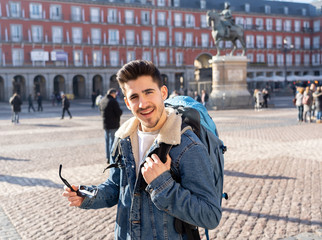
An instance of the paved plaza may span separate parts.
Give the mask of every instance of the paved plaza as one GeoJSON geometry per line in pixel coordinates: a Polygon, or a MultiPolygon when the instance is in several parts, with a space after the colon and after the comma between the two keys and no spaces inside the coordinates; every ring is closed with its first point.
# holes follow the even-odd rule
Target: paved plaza
{"type": "MultiPolygon", "coordinates": [[[[209,111],[215,121],[221,138],[229,150],[225,154],[225,176],[224,189],[229,195],[229,200],[223,200],[223,215],[220,225],[210,232],[211,239],[286,239],[290,240],[301,239],[322,239],[322,177],[321,173],[322,163],[322,124],[297,124],[297,109],[288,105],[291,99],[285,105],[282,101],[275,104],[275,108],[267,109],[257,112],[252,109],[209,111]],[[279,103],[283,108],[276,107],[279,103]]],[[[104,181],[109,173],[102,173],[105,166],[105,146],[101,118],[97,109],[90,109],[90,102],[73,102],[71,106],[72,119],[59,120],[61,108],[45,103],[44,112],[28,113],[24,104],[20,125],[12,125],[10,121],[10,109],[7,103],[0,103],[0,239],[113,239],[116,208],[95,210],[84,210],[68,207],[67,201],[61,197],[63,185],[58,175],[59,164],[63,165],[62,174],[71,184],[97,184],[104,181]]],[[[132,115],[124,109],[123,122],[132,115]]]]}

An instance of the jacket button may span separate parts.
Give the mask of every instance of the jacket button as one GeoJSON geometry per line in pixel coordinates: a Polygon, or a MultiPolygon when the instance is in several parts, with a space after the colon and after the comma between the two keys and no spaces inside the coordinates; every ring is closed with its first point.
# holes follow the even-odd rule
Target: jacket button
{"type": "Polygon", "coordinates": [[[140,224],[140,221],[136,220],[134,220],[133,219],[132,224],[140,224]]]}

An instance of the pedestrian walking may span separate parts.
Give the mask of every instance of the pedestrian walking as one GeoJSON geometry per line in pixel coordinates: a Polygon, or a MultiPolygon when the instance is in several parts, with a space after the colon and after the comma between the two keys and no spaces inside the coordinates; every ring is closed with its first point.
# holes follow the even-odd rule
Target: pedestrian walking
{"type": "Polygon", "coordinates": [[[72,116],[69,110],[70,105],[70,101],[69,100],[65,94],[62,94],[62,114],[61,119],[64,119],[65,112],[66,110],[69,115],[71,120],[72,116]]]}
{"type": "Polygon", "coordinates": [[[255,112],[256,110],[259,111],[262,109],[264,101],[262,92],[258,89],[255,89],[254,91],[253,98],[254,96],[255,108],[255,112]]]}
{"type": "Polygon", "coordinates": [[[209,99],[209,97],[208,93],[204,90],[202,90],[201,100],[202,104],[206,107],[207,103],[209,99]]]}
{"type": "Polygon", "coordinates": [[[96,99],[97,95],[95,91],[93,91],[91,97],[92,102],[92,106],[90,107],[95,108],[96,99]]]}
{"type": "Polygon", "coordinates": [[[313,95],[315,103],[315,108],[317,113],[316,118],[316,123],[321,123],[322,113],[322,87],[320,86],[318,87],[317,88],[316,92],[313,93],[313,95]]]}
{"type": "Polygon", "coordinates": [[[201,102],[201,98],[197,91],[195,91],[194,94],[194,100],[199,101],[197,102],[201,102]]]}
{"type": "Polygon", "coordinates": [[[303,103],[303,114],[304,122],[307,122],[307,116],[308,114],[310,124],[311,122],[311,109],[313,101],[313,95],[309,87],[306,87],[305,91],[304,91],[302,103],[303,103]]]}
{"type": "Polygon", "coordinates": [[[303,103],[303,98],[304,88],[300,87],[298,87],[298,91],[295,98],[296,98],[296,102],[295,104],[298,110],[298,122],[303,122],[303,112],[304,108],[303,103]]]}
{"type": "Polygon", "coordinates": [[[268,108],[268,100],[270,96],[269,93],[268,89],[264,88],[262,91],[263,99],[263,108],[268,108]]]}
{"type": "Polygon", "coordinates": [[[38,91],[37,96],[38,110],[37,108],[38,112],[40,111],[43,111],[42,102],[42,97],[40,93],[38,91]]]}
{"type": "Polygon", "coordinates": [[[31,94],[29,94],[28,99],[28,111],[29,113],[31,108],[32,109],[34,113],[35,111],[35,109],[33,105],[33,99],[31,94]]]}
{"type": "Polygon", "coordinates": [[[110,154],[112,147],[114,141],[115,133],[120,126],[120,118],[122,114],[122,111],[116,99],[117,93],[116,89],[112,88],[108,90],[106,95],[102,98],[99,104],[99,108],[103,119],[103,127],[105,131],[105,141],[106,157],[107,163],[110,163],[110,154]]]}
{"type": "MultiPolygon", "coordinates": [[[[163,84],[160,72],[150,61],[136,60],[126,64],[117,72],[117,79],[123,92],[126,105],[134,116],[123,124],[115,134],[116,138],[113,147],[112,166],[118,166],[110,171],[108,179],[102,184],[98,186],[80,186],[81,191],[86,190],[91,193],[79,196],[66,186],[62,195],[68,199],[70,206],[75,206],[85,209],[96,209],[118,205],[115,229],[115,239],[187,239],[187,234],[175,227],[176,218],[193,225],[209,229],[215,228],[219,223],[222,211],[215,188],[215,182],[208,152],[204,146],[190,128],[181,134],[182,119],[173,108],[165,108],[164,101],[168,95],[168,88],[163,84]],[[151,154],[162,143],[173,145],[167,156],[167,160],[164,164],[156,154],[151,154]],[[176,169],[181,181],[176,183],[171,174],[170,169],[176,169]]],[[[72,186],[76,190],[80,188],[76,186],[72,186]]]]}
{"type": "Polygon", "coordinates": [[[20,96],[16,93],[14,93],[12,97],[9,100],[10,105],[11,103],[12,109],[12,123],[17,124],[19,124],[19,114],[21,111],[22,100],[21,100],[20,96]]]}

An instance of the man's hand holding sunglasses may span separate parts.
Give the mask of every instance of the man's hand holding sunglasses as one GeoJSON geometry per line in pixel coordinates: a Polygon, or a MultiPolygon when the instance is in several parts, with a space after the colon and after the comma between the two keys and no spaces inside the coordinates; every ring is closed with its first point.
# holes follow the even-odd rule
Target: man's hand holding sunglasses
{"type": "Polygon", "coordinates": [[[84,201],[84,197],[80,196],[78,196],[76,191],[77,191],[79,187],[74,185],[72,185],[72,187],[74,190],[73,192],[69,187],[65,186],[64,187],[64,191],[62,195],[63,196],[68,198],[66,199],[70,202],[69,205],[70,206],[80,207],[83,201],[84,201]]]}

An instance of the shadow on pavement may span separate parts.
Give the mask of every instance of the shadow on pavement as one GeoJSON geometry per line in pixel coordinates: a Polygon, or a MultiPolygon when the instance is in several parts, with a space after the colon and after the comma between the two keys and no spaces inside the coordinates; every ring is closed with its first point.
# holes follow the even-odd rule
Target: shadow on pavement
{"type": "Polygon", "coordinates": [[[28,159],[20,159],[8,157],[4,157],[0,156],[0,160],[11,161],[31,161],[28,159]]]}
{"type": "Polygon", "coordinates": [[[234,213],[239,215],[241,214],[250,216],[258,218],[265,218],[268,220],[273,220],[278,221],[282,220],[287,222],[291,222],[308,225],[313,225],[322,226],[322,221],[312,221],[304,219],[290,217],[286,216],[270,215],[269,214],[253,212],[235,209],[229,208],[222,208],[222,210],[230,213],[234,213]]]}
{"type": "Polygon", "coordinates": [[[50,180],[37,178],[31,178],[14,176],[6,175],[0,175],[0,182],[5,182],[22,186],[41,186],[55,188],[63,188],[63,186],[64,185],[55,183],[50,180]]]}
{"type": "Polygon", "coordinates": [[[296,178],[291,177],[279,176],[259,175],[249,174],[241,172],[232,171],[228,170],[225,170],[224,173],[224,175],[229,176],[236,177],[253,178],[270,179],[277,179],[275,180],[287,179],[287,180],[291,179],[295,180],[296,178]]]}
{"type": "Polygon", "coordinates": [[[33,124],[33,126],[44,127],[65,127],[60,125],[55,124],[33,124]]]}

